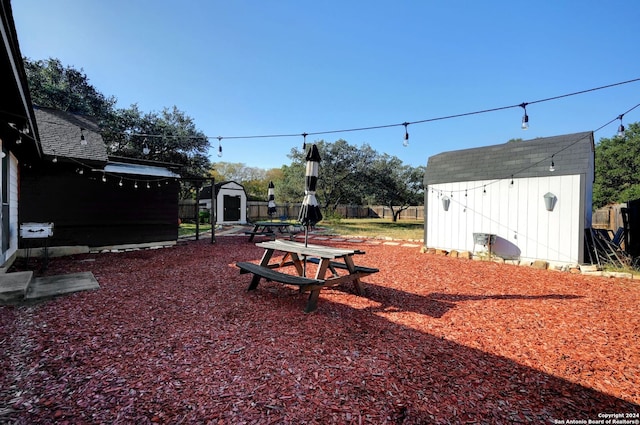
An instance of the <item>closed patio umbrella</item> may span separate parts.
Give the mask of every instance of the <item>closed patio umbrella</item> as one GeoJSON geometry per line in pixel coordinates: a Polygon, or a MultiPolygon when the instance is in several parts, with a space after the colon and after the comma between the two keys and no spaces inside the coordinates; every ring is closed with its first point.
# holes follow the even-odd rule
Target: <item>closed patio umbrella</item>
{"type": "Polygon", "coordinates": [[[314,144],[307,150],[306,161],[305,192],[305,196],[302,203],[298,219],[305,227],[305,246],[307,244],[309,228],[322,220],[322,215],[315,195],[318,178],[318,173],[319,163],[321,159],[316,145],[314,144]]]}
{"type": "Polygon", "coordinates": [[[268,215],[272,218],[274,214],[276,214],[277,211],[276,207],[274,191],[274,185],[272,181],[271,180],[268,186],[268,215]]]}

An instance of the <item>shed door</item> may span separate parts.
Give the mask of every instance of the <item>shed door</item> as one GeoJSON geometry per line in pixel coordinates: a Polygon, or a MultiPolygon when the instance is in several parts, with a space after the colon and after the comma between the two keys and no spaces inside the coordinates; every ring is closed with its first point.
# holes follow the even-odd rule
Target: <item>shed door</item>
{"type": "Polygon", "coordinates": [[[226,222],[239,221],[241,216],[240,212],[241,200],[239,196],[234,196],[224,195],[223,201],[224,211],[223,220],[226,222]]]}

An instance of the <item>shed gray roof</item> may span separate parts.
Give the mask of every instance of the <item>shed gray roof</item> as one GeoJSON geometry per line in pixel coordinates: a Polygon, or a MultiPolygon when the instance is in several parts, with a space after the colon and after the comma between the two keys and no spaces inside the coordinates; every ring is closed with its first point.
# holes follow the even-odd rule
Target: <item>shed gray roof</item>
{"type": "Polygon", "coordinates": [[[60,158],[73,158],[79,160],[102,162],[106,163],[108,159],[106,147],[97,124],[94,118],[48,108],[34,107],[42,148],[43,154],[52,157],[56,156],[60,158]],[[82,127],[85,138],[87,145],[80,144],[82,127]]]}
{"type": "MultiPolygon", "coordinates": [[[[244,189],[244,186],[236,182],[231,180],[226,180],[228,181],[223,181],[216,183],[215,184],[215,194],[217,195],[222,187],[228,184],[232,183],[236,184],[240,186],[244,189]]],[[[204,186],[201,190],[201,195],[200,193],[201,198],[211,198],[211,185],[207,186],[204,186]]]]}
{"type": "Polygon", "coordinates": [[[424,180],[425,185],[443,183],[466,181],[491,180],[509,178],[512,174],[515,178],[532,177],[539,177],[553,175],[572,175],[585,173],[593,167],[594,153],[594,143],[593,132],[584,132],[550,137],[538,138],[526,141],[515,141],[484,147],[445,152],[433,156],[428,159],[424,180]],[[549,171],[552,155],[556,171],[549,171]]]}

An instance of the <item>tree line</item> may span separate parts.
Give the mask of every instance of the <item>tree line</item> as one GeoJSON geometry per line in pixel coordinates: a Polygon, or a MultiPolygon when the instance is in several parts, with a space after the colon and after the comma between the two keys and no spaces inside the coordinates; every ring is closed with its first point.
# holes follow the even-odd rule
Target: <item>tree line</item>
{"type": "MultiPolygon", "coordinates": [[[[220,162],[211,164],[207,156],[209,141],[205,134],[198,129],[193,119],[175,106],[156,112],[142,112],[136,103],[127,108],[116,108],[116,97],[105,95],[95,88],[83,71],[63,65],[59,59],[35,60],[23,58],[32,100],[36,105],[94,117],[98,123],[109,155],[163,162],[182,165],[182,177],[214,177],[217,181],[233,179],[244,186],[250,198],[266,200],[268,182],[273,181],[276,186],[276,193],[281,202],[299,202],[304,195],[305,152],[293,148],[289,156],[291,163],[280,168],[267,170],[242,164],[220,162]]],[[[356,147],[343,140],[332,143],[323,141],[317,142],[323,158],[320,166],[321,178],[317,193],[326,213],[330,216],[339,203],[369,204],[378,203],[401,208],[422,203],[422,178],[424,167],[414,168],[403,164],[398,158],[378,153],[367,145],[356,147]]],[[[194,196],[193,187],[183,190],[184,196],[194,196]]]]}
{"type": "MultiPolygon", "coordinates": [[[[266,200],[268,182],[273,181],[278,202],[299,202],[304,193],[305,152],[294,147],[288,156],[291,162],[279,168],[267,170],[239,163],[213,162],[208,159],[209,141],[205,134],[198,129],[194,120],[176,106],[166,107],[161,111],[143,112],[135,103],[126,108],[116,108],[116,97],[104,95],[92,85],[83,70],[63,65],[59,59],[35,60],[24,58],[25,69],[33,103],[37,105],[94,117],[99,124],[109,155],[163,162],[182,165],[182,177],[214,177],[216,181],[233,180],[243,185],[252,200],[266,200]]],[[[394,219],[406,206],[423,204],[423,177],[426,166],[412,167],[404,164],[397,157],[375,151],[369,145],[355,146],[341,139],[334,142],[321,140],[317,142],[322,158],[317,196],[326,214],[330,216],[338,204],[384,205],[394,208],[394,219]]],[[[593,208],[640,198],[640,125],[632,122],[622,136],[600,139],[595,148],[595,179],[593,193],[593,208]]],[[[184,194],[193,194],[193,190],[183,190],[184,194]]]]}

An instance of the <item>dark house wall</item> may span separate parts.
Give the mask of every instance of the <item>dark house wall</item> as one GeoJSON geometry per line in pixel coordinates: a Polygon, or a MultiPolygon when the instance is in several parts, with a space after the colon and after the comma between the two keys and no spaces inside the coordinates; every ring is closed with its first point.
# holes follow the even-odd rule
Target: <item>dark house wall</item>
{"type": "MultiPolygon", "coordinates": [[[[19,210],[20,223],[31,222],[54,222],[53,237],[47,242],[49,246],[103,246],[168,241],[178,239],[178,182],[172,179],[161,182],[160,187],[154,182],[149,189],[141,175],[137,190],[133,187],[136,176],[125,176],[123,187],[119,186],[119,177],[108,175],[107,182],[103,182],[101,173],[86,171],[80,176],[72,165],[66,164],[40,163],[31,167],[21,167],[20,199],[19,210]]],[[[32,247],[42,245],[36,240],[20,240],[21,247],[32,247]]]]}

